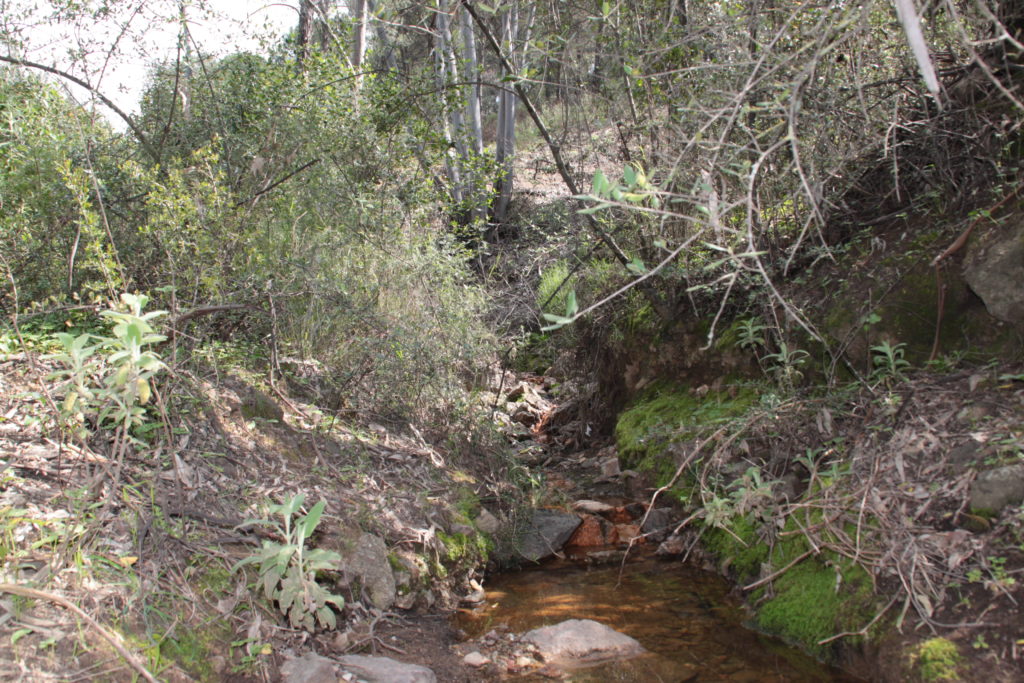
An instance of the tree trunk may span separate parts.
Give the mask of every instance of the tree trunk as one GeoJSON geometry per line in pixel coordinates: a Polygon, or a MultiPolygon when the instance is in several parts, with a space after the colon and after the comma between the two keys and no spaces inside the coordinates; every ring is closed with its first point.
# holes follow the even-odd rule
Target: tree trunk
{"type": "Polygon", "coordinates": [[[355,86],[357,91],[361,90],[362,80],[362,71],[366,48],[366,34],[369,0],[353,0],[353,15],[356,23],[354,34],[352,57],[353,68],[356,73],[355,86]]]}
{"type": "MultiPolygon", "coordinates": [[[[514,185],[513,159],[515,150],[515,114],[517,98],[515,91],[506,86],[502,88],[499,95],[496,149],[496,161],[500,176],[498,180],[494,216],[496,222],[503,222],[507,217],[507,211],[514,185]]],[[[513,3],[501,16],[501,30],[502,50],[508,58],[508,65],[517,70],[517,59],[515,41],[518,30],[518,5],[513,3]]],[[[504,84],[516,76],[503,63],[501,71],[501,80],[504,84]]]]}
{"type": "Polygon", "coordinates": [[[443,134],[446,145],[445,161],[446,171],[449,183],[449,192],[452,202],[457,205],[461,205],[465,199],[461,169],[461,163],[465,156],[465,147],[458,141],[461,134],[461,113],[458,107],[452,107],[448,88],[456,80],[454,55],[451,47],[448,6],[448,0],[438,0],[437,5],[438,9],[434,48],[438,90],[442,109],[441,114],[443,134]]]}

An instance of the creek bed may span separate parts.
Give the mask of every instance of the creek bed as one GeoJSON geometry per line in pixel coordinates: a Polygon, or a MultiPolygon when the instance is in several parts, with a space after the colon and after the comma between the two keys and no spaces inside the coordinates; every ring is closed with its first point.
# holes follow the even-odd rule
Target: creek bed
{"type": "Polygon", "coordinates": [[[729,585],[719,576],[682,564],[642,558],[627,563],[597,566],[560,562],[498,575],[487,581],[485,603],[479,609],[462,611],[456,617],[457,625],[473,639],[501,625],[516,633],[570,619],[594,619],[638,640],[650,653],[627,661],[608,663],[573,672],[567,680],[582,682],[629,681],[706,681],[757,682],[852,681],[859,680],[820,663],[800,651],[742,626],[746,615],[740,604],[729,594],[729,585]]]}

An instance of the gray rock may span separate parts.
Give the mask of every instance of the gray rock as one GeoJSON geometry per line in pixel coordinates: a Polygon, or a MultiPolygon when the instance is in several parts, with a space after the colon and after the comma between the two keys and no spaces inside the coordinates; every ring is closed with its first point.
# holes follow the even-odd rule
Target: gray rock
{"type": "Polygon", "coordinates": [[[386,657],[357,655],[350,655],[339,658],[339,662],[345,671],[355,675],[369,683],[436,683],[437,679],[434,673],[426,667],[402,662],[386,657]]]}
{"type": "Polygon", "coordinates": [[[562,667],[578,665],[589,665],[595,662],[632,657],[642,654],[645,650],[638,641],[607,626],[596,621],[573,619],[558,624],[532,630],[522,636],[521,640],[533,644],[545,661],[562,667]]]}
{"type": "Polygon", "coordinates": [[[498,532],[500,526],[500,522],[497,517],[485,508],[482,508],[479,514],[474,521],[476,528],[481,532],[492,535],[498,532]]]}
{"type": "Polygon", "coordinates": [[[357,579],[360,585],[367,594],[374,606],[384,611],[394,605],[396,594],[396,585],[386,546],[382,539],[372,534],[361,533],[354,541],[342,549],[342,561],[340,567],[347,577],[357,579]]]}
{"type": "Polygon", "coordinates": [[[1024,324],[1024,222],[1001,231],[991,233],[987,238],[971,244],[964,262],[964,279],[973,291],[981,298],[990,314],[997,319],[1019,326],[1024,324]]]}
{"type": "Polygon", "coordinates": [[[336,672],[337,662],[311,652],[300,657],[290,660],[281,666],[282,683],[337,683],[338,678],[336,672]]]}
{"type": "Polygon", "coordinates": [[[490,663],[491,660],[476,650],[465,655],[463,659],[464,663],[472,667],[477,668],[484,666],[490,663]]]}
{"type": "Polygon", "coordinates": [[[970,505],[973,510],[990,510],[997,513],[1008,505],[1024,502],[1024,465],[1010,465],[981,472],[972,484],[970,495],[970,505]]]}
{"type": "Polygon", "coordinates": [[[684,536],[677,534],[672,534],[660,544],[654,553],[660,557],[674,557],[685,553],[687,544],[684,536]]]}
{"type": "Polygon", "coordinates": [[[519,542],[518,551],[522,558],[532,561],[538,561],[552,555],[563,547],[581,522],[580,518],[575,514],[554,510],[535,510],[533,515],[530,527],[526,530],[519,542]]]}
{"type": "Polygon", "coordinates": [[[591,500],[577,500],[571,506],[574,511],[593,514],[602,514],[614,510],[614,506],[603,502],[591,500]]]}
{"type": "Polygon", "coordinates": [[[675,517],[672,508],[664,507],[654,509],[649,511],[643,524],[641,530],[644,534],[648,534],[650,539],[657,542],[663,541],[667,537],[671,530],[675,517]]]}

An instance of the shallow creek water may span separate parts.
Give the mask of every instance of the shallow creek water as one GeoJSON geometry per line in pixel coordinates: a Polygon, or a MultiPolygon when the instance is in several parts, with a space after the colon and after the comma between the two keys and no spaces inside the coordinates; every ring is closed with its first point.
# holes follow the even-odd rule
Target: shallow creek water
{"type": "Polygon", "coordinates": [[[637,639],[650,653],[624,662],[609,663],[574,672],[568,680],[580,682],[628,681],[643,682],[722,681],[751,682],[857,681],[818,662],[791,647],[742,626],[745,614],[737,601],[729,596],[729,586],[718,576],[686,565],[650,559],[631,560],[623,569],[618,565],[591,567],[574,564],[550,564],[494,577],[486,584],[487,599],[483,607],[458,614],[457,625],[474,638],[502,624],[517,633],[570,619],[594,619],[637,639]]]}

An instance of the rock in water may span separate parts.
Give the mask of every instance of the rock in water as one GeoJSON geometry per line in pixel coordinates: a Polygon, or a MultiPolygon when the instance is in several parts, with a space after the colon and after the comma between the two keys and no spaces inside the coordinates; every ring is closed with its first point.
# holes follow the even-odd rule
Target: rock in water
{"type": "Polygon", "coordinates": [[[573,619],[551,626],[535,629],[523,635],[521,640],[533,644],[545,661],[560,667],[584,666],[605,661],[628,658],[642,654],[646,651],[638,641],[607,626],[596,621],[573,619]]]}
{"type": "Polygon", "coordinates": [[[368,683],[436,683],[437,679],[433,671],[425,667],[401,662],[387,657],[356,655],[350,655],[339,658],[339,662],[345,671],[355,675],[368,683]]]}
{"type": "Polygon", "coordinates": [[[552,555],[561,549],[581,523],[581,519],[577,515],[554,510],[536,510],[533,514],[531,524],[522,537],[519,544],[519,553],[523,559],[533,561],[538,561],[552,555]]]}

